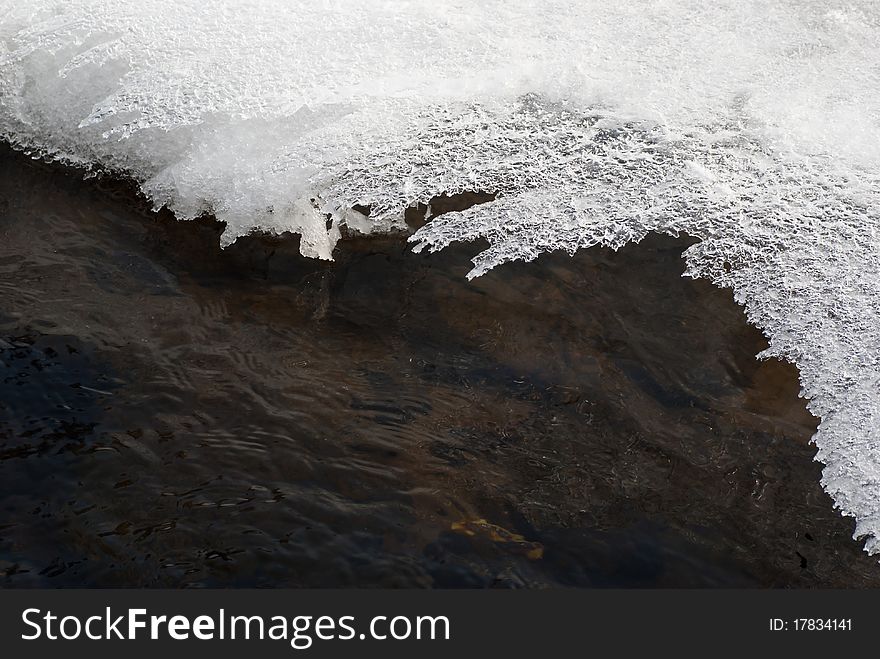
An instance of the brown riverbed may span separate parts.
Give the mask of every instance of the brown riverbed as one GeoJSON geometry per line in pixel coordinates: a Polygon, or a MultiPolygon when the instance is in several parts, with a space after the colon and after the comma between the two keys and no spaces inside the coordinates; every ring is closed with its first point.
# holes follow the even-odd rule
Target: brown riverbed
{"type": "Polygon", "coordinates": [[[148,212],[123,186],[86,180],[3,149],[0,164],[0,580],[6,586],[415,586],[419,587],[674,586],[866,587],[880,584],[880,567],[851,539],[853,521],[839,516],[819,485],[820,469],[809,441],[817,423],[798,396],[797,371],[790,365],[753,358],[767,343],[725,291],[681,277],[688,238],[653,237],[615,253],[603,248],[504,266],[470,283],[464,278],[479,245],[458,246],[436,255],[413,255],[401,237],[344,241],[331,264],[299,258],[295,239],[251,238],[221,253],[215,222],[180,223],[148,212]]]}

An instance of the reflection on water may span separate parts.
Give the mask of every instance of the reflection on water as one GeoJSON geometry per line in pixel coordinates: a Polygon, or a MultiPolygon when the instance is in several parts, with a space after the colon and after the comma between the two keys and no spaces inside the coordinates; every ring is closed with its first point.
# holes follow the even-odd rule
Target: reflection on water
{"type": "Polygon", "coordinates": [[[599,249],[503,267],[469,284],[464,277],[476,245],[433,255],[411,255],[399,239],[346,241],[334,264],[302,260],[293,241],[253,238],[221,254],[212,222],[179,224],[138,211],[131,199],[114,200],[106,191],[4,151],[0,167],[0,575],[6,586],[709,586],[859,586],[880,584],[880,571],[850,538],[852,523],[833,513],[807,442],[816,424],[797,397],[797,372],[785,365],[752,358],[765,344],[727,293],[680,277],[685,239],[654,238],[616,253],[599,249]]]}

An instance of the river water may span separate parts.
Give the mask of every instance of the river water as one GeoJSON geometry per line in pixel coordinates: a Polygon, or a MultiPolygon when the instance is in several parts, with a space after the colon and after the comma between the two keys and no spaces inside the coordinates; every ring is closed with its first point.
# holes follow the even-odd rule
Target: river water
{"type": "Polygon", "coordinates": [[[215,221],[180,222],[149,212],[122,184],[81,178],[4,149],[0,163],[0,582],[8,587],[105,586],[368,586],[405,587],[690,586],[859,587],[880,585],[877,565],[852,538],[853,520],[839,516],[819,484],[820,468],[809,440],[817,425],[798,395],[797,371],[788,364],[753,357],[767,345],[726,291],[681,276],[688,238],[653,237],[615,252],[601,248],[504,265],[469,283],[470,258],[486,245],[458,245],[432,255],[411,253],[403,236],[342,240],[331,263],[300,257],[296,238],[251,237],[221,251],[215,221]]]}

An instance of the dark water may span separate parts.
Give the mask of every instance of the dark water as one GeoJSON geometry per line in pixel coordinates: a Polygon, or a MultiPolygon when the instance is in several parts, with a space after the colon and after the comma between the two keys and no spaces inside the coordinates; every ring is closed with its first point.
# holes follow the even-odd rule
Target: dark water
{"type": "Polygon", "coordinates": [[[252,239],[220,253],[213,222],[177,223],[145,212],[118,187],[83,181],[4,150],[0,164],[0,582],[7,586],[729,586],[872,586],[880,583],[880,568],[851,538],[853,523],[838,516],[818,484],[820,470],[808,441],[816,424],[797,397],[797,373],[791,366],[752,358],[766,344],[725,291],[680,277],[687,239],[654,238],[616,253],[599,249],[500,268],[473,283],[464,279],[475,245],[427,256],[409,254],[400,238],[343,243],[333,265],[300,259],[293,240],[252,239]]]}

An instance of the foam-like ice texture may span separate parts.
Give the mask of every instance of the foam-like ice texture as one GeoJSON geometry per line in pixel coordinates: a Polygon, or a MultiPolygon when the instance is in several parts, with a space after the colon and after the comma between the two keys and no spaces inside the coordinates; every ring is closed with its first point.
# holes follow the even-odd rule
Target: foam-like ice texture
{"type": "Polygon", "coordinates": [[[475,259],[474,276],[507,261],[600,244],[618,247],[651,231],[688,232],[703,240],[686,252],[688,273],[731,287],[751,320],[771,338],[768,354],[792,360],[801,370],[803,393],[822,422],[815,438],[825,486],[842,512],[857,519],[856,534],[874,554],[880,547],[880,2],[849,0],[665,2],[413,0],[409,2],[248,0],[0,0],[0,137],[22,148],[85,167],[124,172],[138,181],[146,195],[184,220],[209,211],[227,223],[226,243],[255,229],[301,232],[303,254],[329,258],[342,224],[364,231],[401,228],[404,208],[445,192],[496,192],[496,201],[437,217],[413,236],[416,249],[438,249],[455,241],[488,238],[491,247],[475,259]],[[371,207],[369,219],[351,210],[357,204],[371,207]]]}

